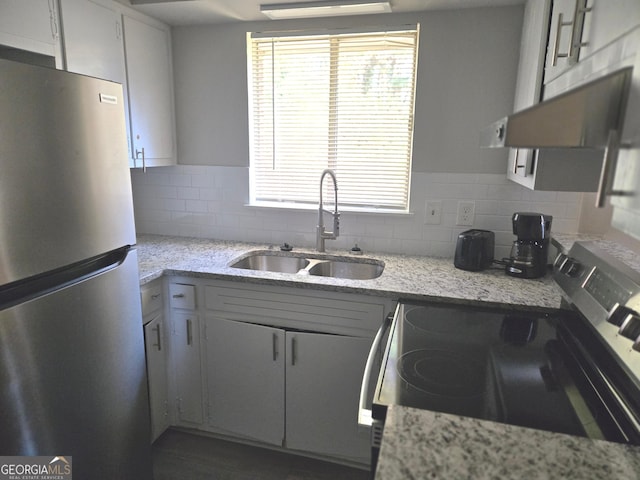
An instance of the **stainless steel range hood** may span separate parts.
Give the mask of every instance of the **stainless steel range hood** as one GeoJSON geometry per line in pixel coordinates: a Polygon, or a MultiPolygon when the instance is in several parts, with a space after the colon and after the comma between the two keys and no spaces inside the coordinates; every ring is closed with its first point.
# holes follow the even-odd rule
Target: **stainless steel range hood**
{"type": "Polygon", "coordinates": [[[596,206],[600,208],[605,206],[606,196],[619,194],[613,191],[613,183],[620,144],[620,140],[632,76],[633,67],[627,67],[604,76],[500,120],[481,131],[480,142],[482,147],[507,147],[543,149],[547,148],[588,149],[592,157],[594,150],[603,150],[603,162],[597,190],[596,206]]]}
{"type": "Polygon", "coordinates": [[[480,144],[484,147],[547,148],[588,148],[603,149],[609,146],[611,130],[620,134],[630,85],[632,67],[619,70],[526,109],[499,120],[481,131],[480,144]]]}

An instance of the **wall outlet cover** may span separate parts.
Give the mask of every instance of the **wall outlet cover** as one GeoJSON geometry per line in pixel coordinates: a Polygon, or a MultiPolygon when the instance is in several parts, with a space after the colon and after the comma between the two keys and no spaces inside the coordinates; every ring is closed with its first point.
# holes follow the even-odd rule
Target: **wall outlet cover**
{"type": "Polygon", "coordinates": [[[475,209],[475,202],[471,201],[460,201],[458,204],[457,214],[456,221],[456,225],[463,226],[472,226],[474,221],[475,209]]]}

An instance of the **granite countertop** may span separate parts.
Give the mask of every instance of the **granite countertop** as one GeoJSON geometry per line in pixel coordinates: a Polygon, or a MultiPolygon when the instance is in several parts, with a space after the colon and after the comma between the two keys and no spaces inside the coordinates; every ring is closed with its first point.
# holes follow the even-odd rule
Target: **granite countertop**
{"type": "Polygon", "coordinates": [[[475,480],[492,479],[561,479],[566,480],[605,479],[636,479],[640,477],[640,448],[608,442],[526,428],[512,426],[489,421],[397,406],[389,406],[375,480],[435,479],[471,479],[475,480]]]}
{"type": "MultiPolygon", "coordinates": [[[[374,295],[397,299],[441,301],[457,303],[487,302],[493,306],[506,307],[516,305],[521,308],[556,309],[560,307],[561,295],[550,274],[540,279],[523,279],[507,276],[501,268],[494,268],[479,272],[470,272],[455,268],[451,259],[376,253],[354,256],[347,252],[328,250],[326,255],[339,255],[354,259],[371,258],[383,261],[385,265],[383,274],[379,278],[368,280],[349,280],[305,275],[247,270],[228,267],[233,260],[251,250],[269,250],[269,245],[180,237],[141,235],[138,239],[140,282],[144,284],[166,274],[288,286],[374,295]]],[[[293,254],[318,254],[313,250],[295,248],[293,254]]],[[[277,246],[271,248],[274,252],[278,250],[277,246]]]]}

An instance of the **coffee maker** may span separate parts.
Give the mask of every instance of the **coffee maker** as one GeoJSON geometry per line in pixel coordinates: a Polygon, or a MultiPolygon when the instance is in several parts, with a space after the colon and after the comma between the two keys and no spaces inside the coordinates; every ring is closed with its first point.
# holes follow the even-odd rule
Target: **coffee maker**
{"type": "Polygon", "coordinates": [[[547,260],[552,220],[552,216],[537,213],[523,212],[515,212],[512,217],[513,234],[518,237],[513,243],[510,256],[507,260],[505,270],[508,275],[525,278],[536,278],[544,276],[547,270],[547,260]]]}

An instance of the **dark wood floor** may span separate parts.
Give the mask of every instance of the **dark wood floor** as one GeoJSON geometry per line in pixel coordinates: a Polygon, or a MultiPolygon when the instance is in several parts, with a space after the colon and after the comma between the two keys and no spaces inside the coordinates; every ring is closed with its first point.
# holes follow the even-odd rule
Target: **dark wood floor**
{"type": "Polygon", "coordinates": [[[155,442],[153,448],[153,457],[155,480],[244,480],[255,479],[278,480],[366,480],[370,477],[367,471],[284,453],[186,433],[170,429],[155,442]]]}

